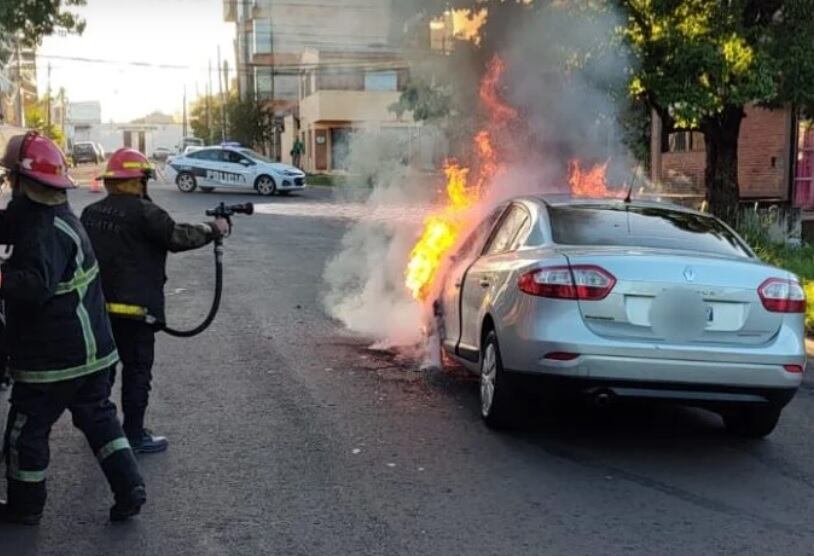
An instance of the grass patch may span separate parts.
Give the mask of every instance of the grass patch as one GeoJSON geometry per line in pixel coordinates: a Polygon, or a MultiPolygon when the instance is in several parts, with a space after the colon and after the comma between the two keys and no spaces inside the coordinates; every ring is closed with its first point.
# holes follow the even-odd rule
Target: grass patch
{"type": "Polygon", "coordinates": [[[348,184],[348,177],[344,176],[323,174],[308,174],[306,178],[306,182],[308,185],[321,186],[344,186],[348,184]]]}

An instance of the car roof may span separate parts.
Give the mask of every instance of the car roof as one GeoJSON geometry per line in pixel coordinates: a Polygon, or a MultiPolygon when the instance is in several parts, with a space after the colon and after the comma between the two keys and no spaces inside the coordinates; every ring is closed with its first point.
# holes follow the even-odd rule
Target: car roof
{"type": "Polygon", "coordinates": [[[654,208],[704,216],[709,217],[713,216],[679,204],[657,200],[650,200],[633,197],[628,203],[623,199],[612,197],[576,197],[566,194],[552,194],[550,195],[540,195],[531,197],[531,199],[537,202],[541,202],[545,205],[551,207],[595,207],[599,208],[604,207],[621,207],[626,206],[638,208],[654,208]]]}

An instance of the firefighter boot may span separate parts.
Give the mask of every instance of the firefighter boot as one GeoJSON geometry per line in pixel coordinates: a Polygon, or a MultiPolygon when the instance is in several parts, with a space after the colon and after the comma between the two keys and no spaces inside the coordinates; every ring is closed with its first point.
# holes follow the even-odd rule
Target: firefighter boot
{"type": "Polygon", "coordinates": [[[116,494],[114,506],[110,509],[110,520],[113,522],[119,522],[124,521],[140,513],[142,507],[146,502],[146,491],[144,486],[140,485],[133,488],[125,495],[120,496],[116,494]]]}
{"type": "Polygon", "coordinates": [[[129,442],[134,453],[141,454],[147,454],[158,453],[166,451],[168,447],[168,441],[166,437],[153,435],[152,431],[148,429],[143,429],[139,435],[132,437],[128,436],[129,442]]]}
{"type": "Polygon", "coordinates": [[[0,523],[14,524],[31,526],[35,526],[39,525],[42,517],[42,513],[37,514],[33,513],[30,514],[22,513],[12,510],[6,502],[0,501],[0,523]]]}

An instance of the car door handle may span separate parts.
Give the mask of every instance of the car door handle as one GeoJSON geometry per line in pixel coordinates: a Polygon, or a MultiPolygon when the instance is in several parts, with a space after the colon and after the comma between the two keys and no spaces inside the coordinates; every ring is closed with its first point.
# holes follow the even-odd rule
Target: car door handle
{"type": "Polygon", "coordinates": [[[487,279],[484,278],[480,280],[479,283],[482,288],[487,288],[491,286],[491,282],[487,279]]]}

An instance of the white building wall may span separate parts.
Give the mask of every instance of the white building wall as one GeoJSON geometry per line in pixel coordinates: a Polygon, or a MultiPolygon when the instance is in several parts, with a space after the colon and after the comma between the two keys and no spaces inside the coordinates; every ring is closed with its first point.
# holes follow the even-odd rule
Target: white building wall
{"type": "Polygon", "coordinates": [[[138,148],[138,133],[143,131],[145,138],[145,154],[149,155],[158,147],[177,148],[183,136],[182,124],[127,124],[105,123],[80,126],[72,126],[67,129],[72,144],[77,142],[88,141],[100,143],[106,152],[110,153],[125,146],[125,131],[131,131],[133,139],[132,148],[138,148]]]}

